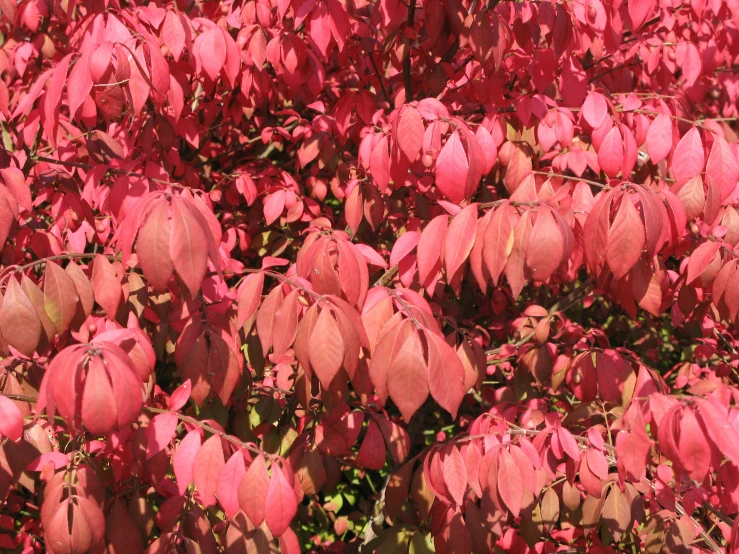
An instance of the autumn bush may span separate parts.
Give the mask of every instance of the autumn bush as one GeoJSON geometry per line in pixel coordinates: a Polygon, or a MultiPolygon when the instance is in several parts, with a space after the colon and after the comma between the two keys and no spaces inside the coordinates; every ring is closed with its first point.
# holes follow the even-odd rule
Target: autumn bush
{"type": "Polygon", "coordinates": [[[320,553],[443,554],[590,552],[738,553],[739,517],[739,1],[724,0],[150,0],[0,0],[0,551],[17,553],[202,554],[320,553]]]}

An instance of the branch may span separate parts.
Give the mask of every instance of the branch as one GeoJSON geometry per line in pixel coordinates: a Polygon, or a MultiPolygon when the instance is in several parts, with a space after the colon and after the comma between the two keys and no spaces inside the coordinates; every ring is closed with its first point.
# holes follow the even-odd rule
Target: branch
{"type": "MultiPolygon", "coordinates": [[[[592,281],[587,280],[570,292],[567,296],[550,307],[548,311],[550,317],[560,312],[564,312],[587,297],[591,292],[592,281]]],[[[535,333],[530,333],[512,345],[518,348],[526,344],[534,337],[535,333]]],[[[492,356],[500,352],[507,344],[485,351],[486,356],[492,356]]]]}
{"type": "Polygon", "coordinates": [[[179,420],[200,428],[207,432],[217,435],[227,441],[240,447],[245,448],[254,454],[258,454],[262,453],[269,458],[275,458],[270,454],[266,453],[253,444],[244,442],[233,436],[228,434],[223,431],[216,428],[207,423],[174,411],[152,407],[144,407],[143,409],[152,413],[158,414],[171,413],[175,414],[179,420]]]}
{"type": "MultiPolygon", "coordinates": [[[[411,75],[411,54],[412,48],[410,44],[403,63],[403,70],[405,89],[405,96],[406,94],[405,102],[407,103],[412,100],[411,75]]],[[[407,26],[408,30],[413,28],[415,14],[416,0],[411,0],[408,10],[407,26]]]]}

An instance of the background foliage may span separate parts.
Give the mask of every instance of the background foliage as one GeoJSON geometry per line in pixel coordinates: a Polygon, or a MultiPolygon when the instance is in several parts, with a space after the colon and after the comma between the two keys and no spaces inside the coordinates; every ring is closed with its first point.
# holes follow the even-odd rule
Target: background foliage
{"type": "Polygon", "coordinates": [[[738,0],[485,0],[238,0],[234,1],[0,0],[0,548],[8,552],[95,553],[432,552],[736,552],[739,497],[739,400],[736,320],[739,313],[739,146],[737,132],[738,0]]]}

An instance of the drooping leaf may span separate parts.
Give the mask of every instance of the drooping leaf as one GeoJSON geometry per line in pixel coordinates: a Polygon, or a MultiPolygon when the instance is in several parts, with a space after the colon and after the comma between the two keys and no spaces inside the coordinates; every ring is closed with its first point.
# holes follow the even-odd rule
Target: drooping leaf
{"type": "Polygon", "coordinates": [[[390,364],[387,376],[387,388],[390,396],[401,412],[405,420],[409,421],[412,416],[424,403],[429,394],[429,375],[428,368],[424,359],[421,342],[417,332],[413,331],[405,340],[402,346],[390,364]]]}
{"type": "Polygon", "coordinates": [[[515,461],[509,452],[505,449],[500,449],[497,482],[498,490],[502,499],[506,506],[516,518],[519,515],[522,505],[524,494],[524,488],[521,473],[515,461]]]}
{"type": "Polygon", "coordinates": [[[92,287],[95,300],[105,311],[110,319],[115,319],[122,297],[122,291],[117,273],[113,266],[105,256],[98,254],[93,261],[92,278],[92,287]]]}
{"type": "Polygon", "coordinates": [[[644,226],[640,216],[632,201],[630,196],[624,194],[619,209],[608,233],[608,245],[606,251],[606,260],[615,278],[620,279],[626,275],[637,262],[641,256],[646,238],[644,226]]]}
{"type": "Polygon", "coordinates": [[[276,536],[280,536],[286,532],[297,512],[298,505],[294,490],[287,480],[282,470],[274,464],[273,466],[266,499],[265,516],[265,521],[271,532],[276,536]]]}
{"type": "Polygon", "coordinates": [[[0,334],[5,341],[26,356],[31,357],[36,349],[41,338],[42,325],[38,315],[27,295],[23,291],[16,278],[11,278],[8,282],[0,309],[0,334]]]}
{"type": "Polygon", "coordinates": [[[192,471],[193,473],[193,481],[197,489],[200,500],[206,508],[215,504],[215,494],[217,490],[219,476],[225,465],[223,450],[221,439],[218,435],[213,435],[204,442],[194,458],[192,471]]]}

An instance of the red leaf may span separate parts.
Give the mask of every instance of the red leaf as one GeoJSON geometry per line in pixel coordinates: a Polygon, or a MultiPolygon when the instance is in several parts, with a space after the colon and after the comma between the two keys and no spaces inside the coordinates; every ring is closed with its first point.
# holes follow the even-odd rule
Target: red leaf
{"type": "Polygon", "coordinates": [[[356,464],[361,467],[373,470],[379,470],[384,467],[386,459],[386,449],[382,434],[377,424],[371,419],[367,427],[366,433],[356,459],[356,464]]]}
{"type": "Polygon", "coordinates": [[[631,30],[636,31],[642,27],[654,9],[655,0],[628,0],[628,13],[631,20],[631,30]]]}
{"type": "Polygon", "coordinates": [[[608,114],[608,105],[604,96],[600,93],[594,91],[590,91],[583,104],[581,113],[584,118],[593,129],[600,127],[608,114]]]}
{"type": "Polygon", "coordinates": [[[43,471],[47,464],[51,464],[54,469],[60,469],[66,467],[70,462],[69,456],[59,452],[53,451],[42,455],[32,461],[25,469],[28,471],[43,471]]]}
{"type": "Polygon", "coordinates": [[[267,196],[264,202],[264,215],[266,224],[270,225],[279,219],[285,207],[286,197],[286,191],[283,189],[278,189],[267,196]]]}
{"type": "Polygon", "coordinates": [[[679,459],[674,461],[679,462],[690,474],[691,479],[701,482],[707,477],[711,460],[711,450],[705,428],[700,425],[695,412],[690,408],[685,408],[682,412],[679,422],[679,434],[678,445],[679,459]]]}
{"type": "Polygon", "coordinates": [[[465,198],[467,173],[469,169],[469,164],[466,153],[459,136],[459,133],[455,130],[449,138],[439,154],[436,163],[436,184],[440,192],[453,202],[458,203],[462,202],[465,198]]]}
{"type": "Polygon", "coordinates": [[[696,45],[689,41],[680,41],[677,46],[676,51],[676,61],[681,69],[685,87],[692,87],[696,82],[702,73],[703,69],[701,54],[696,45]]]}
{"type": "Polygon", "coordinates": [[[65,271],[72,279],[74,283],[78,297],[79,297],[82,309],[82,314],[86,317],[91,313],[94,306],[94,293],[90,282],[78,265],[72,262],[67,265],[65,271]]]}
{"type": "Polygon", "coordinates": [[[279,536],[286,532],[297,512],[298,504],[293,488],[288,482],[282,470],[275,464],[272,468],[272,474],[270,479],[266,501],[265,521],[269,529],[275,536],[279,536]]]}
{"type": "Polygon", "coordinates": [[[194,459],[193,466],[193,481],[196,487],[202,503],[205,507],[211,506],[215,504],[215,493],[217,489],[218,481],[221,471],[225,465],[225,461],[221,439],[218,435],[213,435],[202,445],[194,459]]]}
{"type": "Polygon", "coordinates": [[[55,326],[59,334],[63,333],[71,324],[76,312],[77,306],[80,300],[73,279],[59,266],[52,262],[47,262],[44,283],[44,302],[46,314],[55,326]]]}
{"type": "Polygon", "coordinates": [[[449,225],[444,244],[444,263],[446,272],[447,280],[451,280],[466,261],[471,251],[475,241],[475,234],[478,216],[477,211],[477,204],[471,204],[465,208],[454,217],[449,225]]]}
{"type": "Polygon", "coordinates": [[[221,70],[226,62],[227,50],[226,41],[219,27],[215,25],[198,38],[199,46],[197,50],[199,63],[212,81],[217,81],[221,70]]]}
{"type": "Polygon", "coordinates": [[[185,200],[175,197],[172,207],[170,249],[170,255],[175,270],[189,291],[192,296],[196,296],[207,270],[208,244],[202,228],[186,204],[185,200]]]}
{"type": "Polygon", "coordinates": [[[619,464],[623,466],[631,479],[639,481],[646,476],[646,469],[648,461],[648,457],[651,447],[650,439],[646,432],[640,411],[632,424],[631,432],[623,431],[619,432],[616,438],[616,453],[619,464]]]}
{"type": "Polygon", "coordinates": [[[172,458],[172,465],[179,493],[184,494],[189,486],[193,481],[193,464],[196,456],[201,447],[201,435],[198,429],[189,432],[179,444],[172,458]]]}
{"type": "Polygon", "coordinates": [[[23,415],[17,405],[7,397],[0,394],[0,435],[6,437],[12,441],[17,442],[22,438],[24,424],[23,415]]]}
{"type": "Polygon", "coordinates": [[[523,481],[520,471],[515,461],[509,452],[505,448],[501,448],[499,456],[499,465],[497,481],[498,489],[501,498],[514,517],[518,517],[521,509],[524,494],[523,481]]]}
{"type": "Polygon", "coordinates": [[[190,397],[191,391],[191,382],[188,378],[184,383],[177,388],[172,394],[169,400],[168,405],[169,410],[174,411],[178,411],[186,404],[190,397]]]}
{"type": "Polygon", "coordinates": [[[246,471],[244,456],[241,450],[236,450],[232,455],[223,468],[218,479],[216,492],[219,502],[223,508],[228,518],[233,518],[240,509],[238,498],[239,487],[245,475],[246,471]]]}
{"type": "Polygon", "coordinates": [[[137,242],[137,255],[139,263],[147,279],[156,291],[165,291],[168,283],[174,272],[174,267],[170,255],[170,245],[171,227],[169,217],[169,207],[165,201],[159,201],[149,214],[138,235],[137,242]]]}
{"type": "Polygon", "coordinates": [[[23,291],[16,278],[10,278],[0,308],[0,333],[5,341],[25,356],[32,357],[41,338],[42,328],[41,320],[28,297],[23,291]]]}
{"type": "Polygon", "coordinates": [[[147,429],[147,437],[146,458],[150,459],[164,449],[170,442],[174,436],[179,420],[176,413],[169,412],[167,413],[157,414],[150,423],[147,429]]]}
{"type": "Polygon", "coordinates": [[[89,51],[84,53],[77,59],[72,68],[67,79],[67,93],[71,118],[74,118],[80,106],[82,105],[92,89],[93,82],[89,72],[89,51]]]}
{"type": "Polygon", "coordinates": [[[318,377],[322,385],[327,389],[343,364],[345,345],[336,322],[328,308],[322,308],[311,334],[309,357],[311,367],[318,377]]]}
{"type": "MultiPolygon", "coordinates": [[[[302,551],[299,539],[292,529],[288,528],[279,538],[280,554],[300,554],[302,551]]],[[[338,0],[328,0],[331,2],[338,2],[338,0]]]]}
{"type": "Polygon", "coordinates": [[[264,283],[264,272],[260,272],[251,274],[246,277],[240,286],[238,292],[238,327],[243,327],[245,323],[256,311],[260,302],[264,283]]]}
{"type": "Polygon", "coordinates": [[[651,124],[647,133],[646,141],[647,151],[653,164],[657,164],[668,156],[672,149],[673,143],[673,123],[671,118],[665,114],[658,114],[651,124]]]}
{"type": "Polygon", "coordinates": [[[657,277],[647,263],[640,259],[633,269],[631,274],[632,284],[632,290],[634,298],[639,306],[654,316],[658,316],[661,312],[662,292],[659,281],[657,277]]]}
{"type": "Polygon", "coordinates": [[[431,332],[424,332],[428,347],[428,385],[430,393],[439,404],[456,419],[457,411],[466,393],[464,382],[465,372],[461,361],[452,347],[440,336],[431,332]]]}
{"type": "Polygon", "coordinates": [[[551,208],[542,204],[538,211],[536,222],[534,223],[529,241],[529,245],[526,256],[526,264],[531,271],[532,277],[536,282],[545,282],[562,263],[565,252],[564,238],[559,225],[552,214],[551,208]]]}
{"type": "Polygon", "coordinates": [[[697,397],[695,399],[698,410],[697,414],[700,421],[705,430],[705,434],[711,438],[718,448],[720,452],[735,464],[739,464],[739,435],[735,429],[729,421],[728,416],[725,409],[718,407],[709,400],[697,397]]]}
{"type": "Polygon", "coordinates": [[[721,200],[723,201],[733,193],[739,179],[739,166],[737,159],[726,140],[722,136],[715,135],[713,143],[706,167],[706,174],[718,185],[721,192],[721,200]]]}
{"type": "Polygon", "coordinates": [[[684,135],[677,145],[672,160],[672,170],[677,182],[682,183],[699,174],[703,171],[705,163],[705,156],[702,139],[698,128],[694,126],[684,135]]]}
{"type": "Polygon", "coordinates": [[[24,175],[20,169],[9,167],[10,168],[0,169],[0,175],[18,204],[24,209],[30,212],[33,208],[31,192],[24,175]]]}
{"type": "Polygon", "coordinates": [[[722,247],[722,243],[718,241],[706,241],[695,249],[688,259],[686,284],[690,284],[702,274],[714,259],[716,255],[722,247]]]}
{"type": "Polygon", "coordinates": [[[110,402],[115,396],[113,387],[105,367],[101,358],[96,356],[90,359],[89,363],[82,397],[81,416],[87,430],[94,435],[106,435],[112,431],[116,425],[118,417],[118,408],[115,402],[110,402]]]}
{"type": "Polygon", "coordinates": [[[114,320],[120,303],[122,298],[122,290],[120,285],[120,281],[115,269],[105,256],[98,254],[94,257],[92,273],[92,287],[95,299],[100,306],[102,306],[110,319],[114,320]]]}
{"type": "Polygon", "coordinates": [[[370,158],[370,172],[372,177],[378,185],[380,192],[384,192],[387,188],[390,178],[390,159],[388,151],[388,140],[387,136],[383,135],[373,148],[370,158]]]}
{"type": "Polygon", "coordinates": [[[495,210],[485,231],[483,250],[483,259],[486,267],[493,281],[493,284],[497,286],[498,280],[505,267],[513,245],[513,224],[511,220],[511,209],[510,204],[506,203],[495,210]]]}
{"type": "Polygon", "coordinates": [[[410,438],[408,434],[402,426],[389,420],[382,415],[373,416],[378,425],[387,445],[387,447],[396,465],[402,464],[410,453],[410,438]]]}
{"type": "Polygon", "coordinates": [[[603,140],[598,151],[598,163],[603,172],[611,178],[615,178],[622,168],[624,157],[624,142],[618,127],[614,126],[608,133],[603,140]]]}
{"type": "Polygon", "coordinates": [[[397,239],[394,244],[390,256],[390,265],[393,266],[398,264],[402,260],[407,257],[414,248],[416,248],[420,240],[419,232],[413,231],[406,232],[397,239]]]}
{"type": "Polygon", "coordinates": [[[273,335],[273,350],[275,357],[282,356],[292,344],[295,339],[297,326],[298,306],[298,295],[299,291],[296,289],[289,293],[275,314],[274,330],[273,335]]]}
{"type": "Polygon", "coordinates": [[[422,119],[418,112],[414,107],[406,106],[399,118],[396,137],[397,137],[398,145],[410,162],[414,162],[421,149],[423,143],[424,127],[422,119]]]}
{"type": "Polygon", "coordinates": [[[264,521],[267,498],[270,485],[270,480],[266,466],[264,454],[260,453],[252,462],[246,472],[239,486],[238,495],[238,501],[241,508],[247,516],[253,525],[258,526],[264,521]]]}
{"type": "Polygon", "coordinates": [[[443,460],[443,478],[446,486],[455,503],[459,506],[463,504],[467,487],[467,472],[464,459],[456,446],[453,445],[445,450],[445,454],[443,460]]]}
{"type": "Polygon", "coordinates": [[[178,12],[168,10],[162,26],[161,33],[162,40],[176,61],[178,61],[185,47],[186,33],[178,12]]]}
{"type": "Polygon", "coordinates": [[[275,317],[279,304],[283,301],[284,295],[281,286],[276,286],[265,298],[257,315],[256,324],[257,331],[262,347],[263,352],[267,352],[272,345],[273,339],[275,321],[275,317]]]}
{"type": "Polygon", "coordinates": [[[525,211],[513,228],[513,235],[512,246],[508,247],[510,253],[505,268],[505,274],[510,284],[514,299],[518,298],[528,277],[528,271],[526,271],[525,262],[532,226],[529,212],[525,211]]]}
{"type": "Polygon", "coordinates": [[[390,396],[399,409],[405,420],[410,421],[411,416],[422,406],[429,394],[428,369],[424,360],[421,342],[417,331],[413,330],[406,339],[393,361],[391,362],[387,376],[387,387],[390,396]]]}
{"type": "Polygon", "coordinates": [[[439,262],[442,251],[440,246],[444,244],[448,227],[448,216],[444,215],[440,215],[431,220],[424,229],[420,236],[417,247],[417,259],[419,279],[420,283],[425,283],[429,278],[433,276],[434,269],[439,262]]]}
{"type": "Polygon", "coordinates": [[[626,275],[634,266],[640,258],[644,247],[646,238],[644,226],[640,216],[628,194],[624,194],[619,208],[608,235],[608,245],[606,251],[606,260],[615,278],[620,279],[626,275]]]}
{"type": "Polygon", "coordinates": [[[144,552],[144,545],[139,528],[136,522],[120,499],[116,498],[105,526],[106,539],[109,554],[139,554],[144,552]]]}

